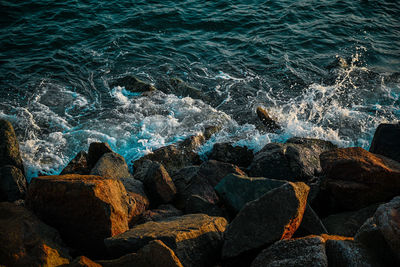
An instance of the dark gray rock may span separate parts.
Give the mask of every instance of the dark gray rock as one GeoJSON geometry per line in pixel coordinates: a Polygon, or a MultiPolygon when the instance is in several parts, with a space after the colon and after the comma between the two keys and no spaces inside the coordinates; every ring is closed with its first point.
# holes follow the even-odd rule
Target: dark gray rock
{"type": "Polygon", "coordinates": [[[210,160],[201,164],[199,169],[197,175],[205,178],[209,183],[212,187],[215,187],[225,176],[229,174],[246,175],[242,170],[235,165],[229,163],[221,162],[214,160],[210,160]]]}
{"type": "Polygon", "coordinates": [[[150,84],[146,83],[142,81],[136,77],[131,75],[129,75],[117,79],[110,83],[110,87],[114,87],[118,86],[125,87],[126,90],[137,93],[148,92],[155,91],[156,89],[155,87],[150,84]]]}
{"type": "Polygon", "coordinates": [[[224,236],[225,241],[223,246],[222,257],[226,259],[238,256],[243,253],[270,245],[275,242],[281,239],[287,239],[291,237],[300,225],[306,207],[309,188],[305,183],[287,183],[282,186],[275,189],[271,190],[259,198],[246,204],[233,221],[229,225],[224,236]]]}
{"type": "Polygon", "coordinates": [[[62,171],[59,175],[70,174],[78,174],[85,175],[89,174],[91,169],[90,168],[88,162],[88,155],[85,151],[81,151],[74,157],[62,171]]]}
{"type": "Polygon", "coordinates": [[[228,216],[227,212],[220,208],[220,207],[213,203],[211,203],[205,199],[197,195],[193,195],[186,199],[185,212],[187,214],[197,213],[206,214],[210,216],[214,216],[228,218],[228,216]]]}
{"type": "Polygon", "coordinates": [[[261,107],[257,107],[256,111],[257,115],[260,120],[266,127],[268,132],[274,132],[281,129],[281,128],[275,119],[271,118],[268,114],[266,110],[261,107]]]}
{"type": "Polygon", "coordinates": [[[108,143],[94,142],[90,144],[87,157],[87,162],[90,169],[91,169],[104,154],[113,152],[111,148],[108,143]]]}
{"type": "Polygon", "coordinates": [[[245,147],[233,146],[229,143],[215,143],[213,148],[208,158],[222,162],[230,163],[242,167],[247,168],[251,163],[254,157],[253,151],[245,147]]]}
{"type": "Polygon", "coordinates": [[[140,224],[152,221],[161,221],[165,219],[170,217],[174,217],[183,215],[183,212],[175,208],[173,205],[169,204],[163,204],[165,205],[161,205],[156,209],[150,210],[146,210],[146,211],[142,213],[138,221],[137,220],[137,224],[140,224]]]}
{"type": "Polygon", "coordinates": [[[110,152],[105,154],[100,158],[92,169],[90,173],[92,175],[96,175],[104,177],[116,179],[133,177],[132,176],[129,171],[127,164],[122,156],[114,152],[110,152]]]}
{"type": "Polygon", "coordinates": [[[400,162],[400,123],[396,124],[380,124],[376,130],[369,151],[372,153],[379,154],[400,162]]]}
{"type": "Polygon", "coordinates": [[[12,125],[9,121],[0,118],[0,166],[11,165],[16,167],[21,170],[24,175],[24,168],[19,148],[19,143],[16,137],[14,129],[12,125]]]}
{"type": "Polygon", "coordinates": [[[189,85],[180,79],[175,77],[173,78],[168,79],[170,80],[165,80],[165,79],[158,81],[157,86],[157,88],[167,94],[172,94],[183,97],[187,97],[188,96],[194,99],[198,99],[207,100],[207,95],[203,94],[201,90],[195,88],[189,85]]]}
{"type": "Polygon", "coordinates": [[[296,232],[295,235],[297,237],[312,235],[316,235],[327,234],[328,232],[326,228],[321,220],[309,204],[307,204],[300,227],[299,228],[296,232]]]}
{"type": "Polygon", "coordinates": [[[26,179],[21,170],[14,166],[10,165],[6,165],[0,168],[0,201],[6,201],[13,202],[20,199],[24,199],[26,194],[27,188],[27,183],[26,179]]]}

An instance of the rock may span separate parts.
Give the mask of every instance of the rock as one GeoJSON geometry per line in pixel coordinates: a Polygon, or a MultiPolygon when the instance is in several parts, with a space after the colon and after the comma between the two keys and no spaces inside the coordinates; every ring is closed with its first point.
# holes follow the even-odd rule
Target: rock
{"type": "Polygon", "coordinates": [[[122,178],[120,179],[119,179],[123,184],[128,194],[135,203],[135,208],[130,210],[132,211],[131,212],[129,216],[130,219],[129,224],[130,227],[134,225],[137,221],[142,213],[148,209],[150,204],[150,202],[145,192],[143,183],[141,181],[131,178],[122,178]]]}
{"type": "Polygon", "coordinates": [[[333,267],[352,266],[371,266],[369,267],[378,266],[385,266],[378,258],[367,250],[363,245],[358,243],[351,240],[326,240],[326,252],[328,259],[328,265],[333,267]]]}
{"type": "Polygon", "coordinates": [[[258,117],[262,123],[266,126],[268,131],[274,132],[281,129],[281,128],[274,119],[271,118],[268,114],[266,110],[261,107],[257,107],[256,112],[258,117]]]}
{"type": "Polygon", "coordinates": [[[181,262],[183,266],[209,266],[217,260],[223,240],[222,236],[228,223],[224,218],[218,217],[212,217],[202,214],[191,214],[178,217],[172,217],[159,222],[149,222],[139,225],[124,233],[114,237],[105,239],[105,243],[110,252],[115,256],[119,256],[136,251],[144,246],[153,240],[160,240],[173,250],[181,262]]]}
{"type": "Polygon", "coordinates": [[[372,153],[379,154],[400,162],[400,123],[396,124],[380,124],[376,130],[369,151],[372,153]]]}
{"type": "Polygon", "coordinates": [[[104,267],[129,267],[133,266],[148,267],[156,267],[160,266],[167,267],[183,267],[183,266],[173,251],[160,240],[150,241],[150,242],[136,253],[128,254],[117,259],[104,261],[97,261],[104,267]]]}
{"type": "Polygon", "coordinates": [[[399,266],[400,262],[400,196],[397,196],[388,203],[379,206],[374,215],[364,223],[358,231],[355,237],[355,240],[362,243],[375,253],[380,256],[381,259],[384,259],[387,266],[399,266]]]}
{"type": "Polygon", "coordinates": [[[232,258],[244,253],[270,245],[276,241],[283,239],[289,239],[294,233],[300,225],[306,206],[309,187],[303,183],[287,183],[279,187],[271,190],[259,198],[246,204],[241,210],[234,220],[229,225],[224,236],[225,241],[223,246],[222,255],[223,258],[232,258]]]}
{"type": "Polygon", "coordinates": [[[94,142],[90,144],[87,157],[87,160],[89,168],[91,169],[104,154],[113,152],[111,148],[108,143],[94,142]]]}
{"type": "Polygon", "coordinates": [[[111,82],[110,87],[114,87],[118,86],[125,87],[125,89],[131,92],[138,93],[149,92],[154,91],[157,89],[155,87],[150,84],[146,83],[142,81],[136,77],[131,75],[129,75],[116,79],[115,81],[111,82]]]}
{"type": "Polygon", "coordinates": [[[286,181],[268,179],[260,177],[249,177],[242,175],[233,174],[229,174],[225,176],[215,188],[215,189],[222,201],[233,214],[236,214],[249,202],[259,198],[271,190],[279,187],[287,183],[286,181]]]}
{"type": "Polygon", "coordinates": [[[242,170],[235,165],[214,160],[210,160],[201,164],[199,169],[197,175],[205,178],[209,183],[212,187],[215,187],[223,178],[229,174],[246,175],[242,170]]]}
{"type": "Polygon", "coordinates": [[[178,208],[186,209],[185,208],[186,202],[189,197],[193,195],[197,195],[201,197],[207,201],[208,202],[214,204],[218,203],[219,199],[213,187],[205,177],[200,175],[196,174],[188,183],[186,187],[183,190],[177,197],[176,203],[178,208]]]}
{"type": "Polygon", "coordinates": [[[82,175],[71,175],[38,177],[33,179],[29,187],[26,202],[26,206],[32,210],[45,222],[59,230],[64,241],[68,244],[86,255],[93,256],[104,256],[104,246],[103,242],[104,238],[110,237],[125,232],[128,228],[129,214],[131,213],[132,203],[123,185],[120,181],[113,179],[106,179],[98,176],[82,175]]]}
{"type": "Polygon", "coordinates": [[[185,212],[187,214],[197,213],[206,214],[212,216],[228,218],[228,215],[226,211],[225,211],[215,204],[209,202],[205,199],[197,195],[193,195],[186,199],[185,212]]]}
{"type": "Polygon", "coordinates": [[[372,217],[380,204],[374,204],[365,208],[364,208],[357,211],[345,212],[331,215],[323,219],[323,223],[326,227],[329,233],[331,234],[343,236],[354,237],[358,230],[368,218],[372,217]]]}
{"type": "Polygon", "coordinates": [[[103,266],[95,262],[84,256],[80,256],[75,259],[69,264],[65,265],[60,266],[62,267],[101,267],[103,266]]]}
{"type": "Polygon", "coordinates": [[[212,136],[213,135],[221,131],[222,127],[223,126],[217,125],[209,125],[211,126],[206,126],[203,133],[205,140],[209,140],[212,136]]]}
{"type": "Polygon", "coordinates": [[[361,148],[344,148],[332,150],[321,154],[321,164],[326,178],[323,183],[324,193],[328,197],[333,209],[341,211],[348,210],[356,210],[378,202],[388,201],[393,197],[400,194],[400,163],[377,154],[373,154],[361,148]]]}
{"type": "Polygon", "coordinates": [[[120,155],[114,152],[110,152],[105,154],[100,158],[92,169],[90,173],[91,175],[95,175],[115,179],[126,178],[133,177],[130,173],[127,165],[124,158],[120,155]]]}
{"type": "Polygon", "coordinates": [[[319,154],[335,146],[329,142],[315,139],[295,138],[297,139],[289,139],[287,143],[283,144],[277,143],[268,143],[262,150],[255,154],[252,164],[249,167],[249,175],[257,177],[258,176],[273,179],[280,179],[294,181],[301,180],[306,181],[321,173],[321,167],[319,158],[319,154]]]}
{"type": "Polygon", "coordinates": [[[137,223],[139,224],[144,223],[151,221],[160,221],[170,217],[182,216],[183,212],[177,209],[176,209],[173,205],[169,204],[160,205],[160,206],[156,208],[158,209],[149,210],[145,211],[140,217],[137,223]]]}
{"type": "Polygon", "coordinates": [[[53,228],[43,223],[32,213],[26,209],[7,202],[2,202],[0,205],[0,265],[5,266],[56,266],[69,263],[70,259],[68,250],[63,243],[57,231],[53,228]]]}
{"type": "Polygon", "coordinates": [[[68,164],[62,171],[59,175],[70,174],[77,174],[86,175],[90,173],[90,168],[88,164],[88,155],[85,151],[81,151],[76,155],[74,159],[71,160],[68,164]]]}
{"type": "Polygon", "coordinates": [[[230,163],[242,167],[247,168],[251,163],[254,157],[253,151],[245,147],[233,146],[229,143],[215,143],[213,148],[208,158],[222,162],[230,163]]]}
{"type": "Polygon", "coordinates": [[[321,220],[309,204],[307,204],[303,217],[302,221],[298,230],[296,231],[295,236],[298,237],[312,235],[316,235],[327,234],[328,232],[326,228],[321,220]]]}
{"type": "Polygon", "coordinates": [[[157,88],[167,94],[173,94],[177,96],[183,97],[187,97],[188,96],[194,99],[199,99],[206,100],[204,99],[208,97],[204,94],[203,94],[201,90],[195,88],[190,86],[186,83],[180,79],[175,77],[173,78],[168,79],[170,80],[165,80],[165,79],[158,81],[157,86],[157,88]]]}
{"type": "MultiPolygon", "coordinates": [[[[178,208],[182,210],[186,208],[185,207],[186,201],[189,196],[190,192],[185,192],[186,187],[189,185],[191,180],[195,177],[197,177],[197,174],[200,167],[198,166],[187,166],[189,167],[182,168],[171,177],[177,189],[177,193],[175,197],[174,205],[178,208]]],[[[219,198],[215,195],[212,196],[217,200],[219,198]]],[[[211,186],[207,186],[208,190],[210,190],[209,187],[211,186]]]]}
{"type": "Polygon", "coordinates": [[[7,165],[0,167],[0,201],[6,201],[13,202],[20,199],[24,199],[26,194],[27,188],[27,183],[26,179],[21,170],[14,166],[10,165],[7,165]]]}
{"type": "Polygon", "coordinates": [[[21,170],[24,175],[24,168],[22,160],[20,153],[18,140],[17,140],[14,129],[10,122],[4,119],[0,119],[0,167],[7,165],[11,165],[16,167],[21,170]]]}
{"type": "MultiPolygon", "coordinates": [[[[307,237],[290,240],[280,240],[261,252],[252,263],[250,267],[284,266],[315,266],[328,267],[328,260],[325,251],[325,240],[318,236],[309,236],[307,237]]],[[[345,266],[355,266],[353,265],[342,265],[345,266]]]]}

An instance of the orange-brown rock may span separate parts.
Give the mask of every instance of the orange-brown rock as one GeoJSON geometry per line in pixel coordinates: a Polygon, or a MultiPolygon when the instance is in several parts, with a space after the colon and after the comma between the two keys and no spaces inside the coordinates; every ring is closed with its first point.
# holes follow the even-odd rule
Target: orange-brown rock
{"type": "Polygon", "coordinates": [[[33,213],[22,207],[6,202],[0,202],[0,266],[56,266],[69,263],[70,259],[68,252],[60,237],[58,232],[53,228],[40,221],[33,213]]]}
{"type": "Polygon", "coordinates": [[[330,203],[332,203],[334,208],[341,210],[356,210],[374,203],[388,201],[393,197],[400,194],[400,163],[380,155],[371,153],[361,148],[355,147],[353,148],[341,148],[322,153],[320,156],[322,168],[326,178],[322,185],[325,189],[325,193],[329,198],[330,203]]]}
{"type": "Polygon", "coordinates": [[[101,267],[103,266],[99,264],[84,256],[80,256],[75,259],[69,264],[63,265],[60,267],[101,267]]]}
{"type": "Polygon", "coordinates": [[[103,239],[109,237],[125,232],[128,228],[128,216],[131,212],[131,200],[126,191],[123,185],[119,180],[111,179],[106,179],[98,176],[84,175],[64,175],[60,176],[54,176],[38,177],[33,179],[30,185],[26,202],[27,207],[31,209],[45,222],[59,230],[62,237],[65,242],[79,251],[86,255],[102,255],[104,248],[103,239]]]}

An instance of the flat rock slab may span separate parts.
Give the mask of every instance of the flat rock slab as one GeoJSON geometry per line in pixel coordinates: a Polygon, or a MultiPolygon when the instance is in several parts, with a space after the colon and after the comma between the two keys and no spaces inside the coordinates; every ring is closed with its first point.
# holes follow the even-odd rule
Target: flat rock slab
{"type": "Polygon", "coordinates": [[[159,222],[148,222],[144,224],[138,225],[126,232],[116,236],[104,240],[105,243],[110,253],[115,256],[121,256],[125,254],[135,252],[153,240],[160,240],[173,250],[184,266],[210,266],[219,257],[223,239],[222,235],[226,228],[227,224],[226,218],[218,217],[212,217],[202,214],[190,214],[179,217],[172,217],[159,222]]]}

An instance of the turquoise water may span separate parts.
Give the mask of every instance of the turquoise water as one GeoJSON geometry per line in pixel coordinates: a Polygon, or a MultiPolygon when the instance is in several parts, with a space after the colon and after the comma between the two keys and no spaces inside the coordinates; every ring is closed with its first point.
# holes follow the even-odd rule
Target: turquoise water
{"type": "Polygon", "coordinates": [[[214,142],[233,140],[238,145],[247,145],[257,150],[268,142],[284,140],[292,136],[316,137],[330,140],[341,146],[361,146],[368,149],[375,127],[382,122],[392,122],[400,119],[400,3],[396,1],[256,1],[89,1],[70,1],[1,1],[0,62],[0,117],[8,119],[15,125],[29,177],[35,176],[37,172],[58,173],[78,151],[87,148],[91,141],[106,141],[129,162],[154,149],[200,131],[207,125],[221,125],[224,129],[199,151],[206,154],[214,142]],[[161,91],[150,97],[129,93],[122,87],[109,86],[116,78],[133,75],[156,86],[161,91]],[[255,109],[261,104],[284,126],[282,132],[271,134],[258,130],[255,109]],[[178,78],[198,91],[190,97],[181,94],[171,83],[171,78],[178,78]]]}

